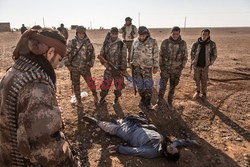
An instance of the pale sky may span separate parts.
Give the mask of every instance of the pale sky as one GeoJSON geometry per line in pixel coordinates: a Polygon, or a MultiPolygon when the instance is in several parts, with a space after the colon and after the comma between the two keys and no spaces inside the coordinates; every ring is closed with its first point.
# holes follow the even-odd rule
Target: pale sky
{"type": "Polygon", "coordinates": [[[45,22],[45,27],[59,26],[63,22],[66,28],[72,25],[82,25],[86,27],[91,27],[96,28],[103,27],[108,29],[114,26],[120,28],[124,23],[125,17],[129,16],[133,19],[132,21],[137,27],[139,24],[139,12],[140,14],[140,24],[148,27],[149,28],[167,28],[175,26],[183,27],[184,25],[185,15],[186,17],[186,27],[250,27],[250,0],[87,0],[8,0],[0,0],[0,22],[10,22],[11,28],[20,28],[23,23],[28,27],[34,26],[35,24],[43,26],[43,17],[45,22]]]}

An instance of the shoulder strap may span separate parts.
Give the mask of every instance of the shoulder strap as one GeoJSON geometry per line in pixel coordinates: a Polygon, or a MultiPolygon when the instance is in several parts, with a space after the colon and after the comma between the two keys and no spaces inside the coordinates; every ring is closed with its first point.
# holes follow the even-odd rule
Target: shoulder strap
{"type": "MultiPolygon", "coordinates": [[[[84,41],[79,48],[72,57],[70,63],[72,65],[72,62],[73,62],[74,58],[77,56],[80,50],[81,50],[84,44],[84,41]]],[[[73,40],[72,40],[72,45],[75,45],[73,44],[73,40]]],[[[77,41],[75,40],[75,42],[77,41]]],[[[75,43],[76,44],[76,43],[75,43]]],[[[75,46],[76,46],[76,45],[75,46]]]]}
{"type": "Polygon", "coordinates": [[[119,43],[119,50],[120,48],[119,53],[119,61],[121,65],[122,63],[122,52],[124,44],[121,40],[119,43]]]}

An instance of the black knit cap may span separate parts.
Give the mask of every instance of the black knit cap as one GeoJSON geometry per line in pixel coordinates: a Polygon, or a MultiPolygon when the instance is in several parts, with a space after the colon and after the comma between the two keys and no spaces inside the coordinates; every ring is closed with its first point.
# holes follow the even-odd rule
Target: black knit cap
{"type": "Polygon", "coordinates": [[[83,26],[79,26],[76,28],[76,32],[79,33],[86,33],[86,28],[83,26]]]}
{"type": "Polygon", "coordinates": [[[132,21],[132,18],[128,17],[127,18],[126,16],[125,21],[132,21]]]}
{"type": "Polygon", "coordinates": [[[112,27],[110,31],[110,33],[114,33],[114,34],[118,33],[118,28],[116,27],[112,27]]]}
{"type": "Polygon", "coordinates": [[[138,29],[138,33],[139,35],[148,34],[149,35],[150,34],[148,29],[144,26],[140,26],[138,29]]]}
{"type": "Polygon", "coordinates": [[[171,33],[174,31],[180,32],[181,30],[178,26],[174,26],[171,30],[171,33]]]}

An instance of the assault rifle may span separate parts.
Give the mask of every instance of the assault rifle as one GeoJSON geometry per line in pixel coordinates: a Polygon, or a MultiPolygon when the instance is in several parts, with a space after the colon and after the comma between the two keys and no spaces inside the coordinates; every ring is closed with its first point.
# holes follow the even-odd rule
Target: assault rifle
{"type": "Polygon", "coordinates": [[[108,64],[111,69],[115,71],[120,74],[120,75],[124,77],[129,81],[133,83],[134,92],[135,96],[137,92],[136,88],[136,84],[134,78],[133,78],[126,72],[125,74],[124,72],[120,70],[110,62],[105,59],[105,58],[100,55],[99,54],[97,58],[101,61],[108,64]]]}

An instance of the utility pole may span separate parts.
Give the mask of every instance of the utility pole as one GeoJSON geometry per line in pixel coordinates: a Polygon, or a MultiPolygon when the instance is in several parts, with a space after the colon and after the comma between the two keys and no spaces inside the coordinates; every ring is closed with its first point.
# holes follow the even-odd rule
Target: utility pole
{"type": "Polygon", "coordinates": [[[184,26],[184,32],[186,28],[186,17],[185,15],[184,26]]]}
{"type": "Polygon", "coordinates": [[[138,27],[140,27],[140,11],[138,14],[138,27]]]}
{"type": "Polygon", "coordinates": [[[45,21],[43,17],[43,25],[45,29],[45,21]]]}

